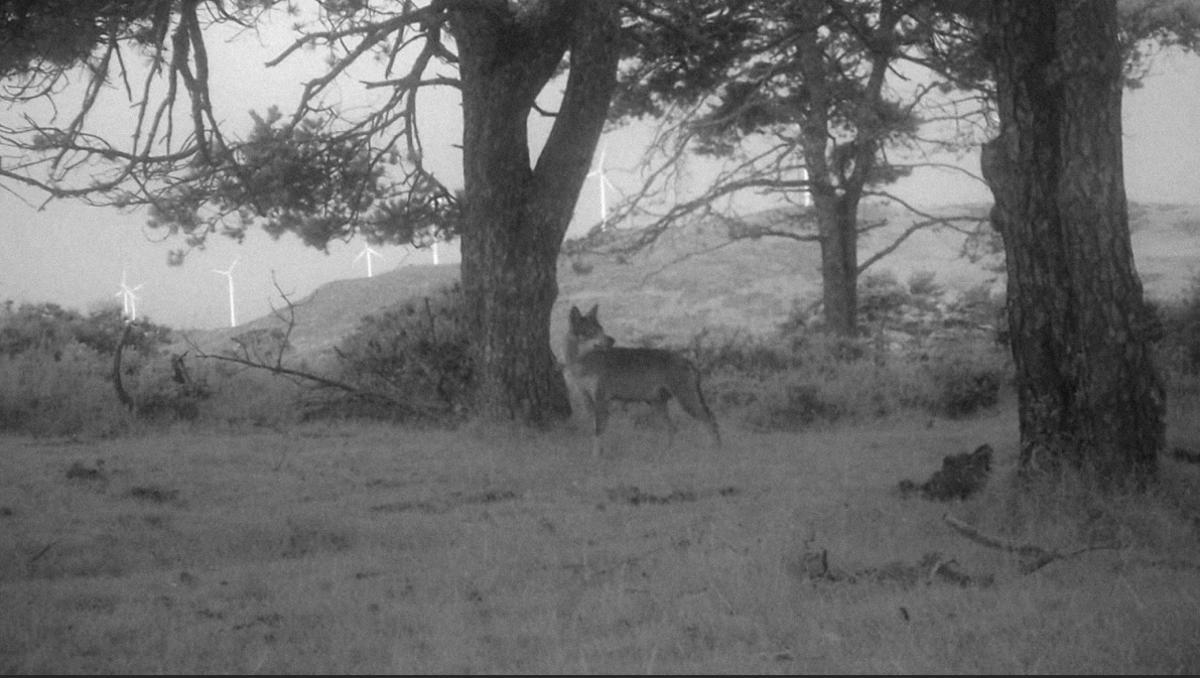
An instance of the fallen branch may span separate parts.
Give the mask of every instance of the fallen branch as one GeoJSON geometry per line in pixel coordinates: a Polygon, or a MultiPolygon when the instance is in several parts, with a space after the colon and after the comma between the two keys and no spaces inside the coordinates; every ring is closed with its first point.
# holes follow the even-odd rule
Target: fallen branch
{"type": "Polygon", "coordinates": [[[60,541],[56,539],[51,541],[27,561],[31,565],[43,556],[54,546],[60,541]]]}
{"type": "Polygon", "coordinates": [[[301,380],[311,382],[319,386],[342,391],[351,396],[364,400],[388,404],[411,412],[428,416],[443,415],[451,409],[448,404],[436,402],[421,402],[409,398],[399,399],[388,394],[373,390],[361,388],[348,383],[309,372],[290,368],[278,363],[273,364],[255,359],[232,355],[208,354],[198,347],[192,346],[200,358],[227,362],[250,368],[263,370],[269,373],[294,380],[301,380]]]}
{"type": "Polygon", "coordinates": [[[1122,545],[1118,542],[1087,546],[1068,552],[1050,550],[1031,544],[1019,544],[986,534],[974,527],[945,513],[943,520],[960,534],[975,542],[988,547],[1015,554],[1030,561],[1022,563],[1021,570],[1023,574],[1029,574],[1056,560],[1067,559],[1089,551],[1108,549],[1119,549],[1122,545]]]}
{"type": "MultiPolygon", "coordinates": [[[[272,307],[273,316],[284,325],[283,329],[266,330],[262,329],[250,330],[230,339],[238,348],[223,354],[209,353],[188,338],[189,347],[199,358],[225,362],[263,371],[289,380],[296,384],[309,383],[317,387],[340,391],[361,401],[372,402],[392,406],[412,414],[427,416],[443,416],[451,411],[451,404],[444,402],[419,400],[409,397],[400,398],[393,395],[311,372],[286,366],[283,361],[284,354],[291,346],[290,338],[297,325],[296,311],[298,307],[280,287],[272,271],[272,283],[286,305],[283,310],[272,307]]],[[[431,312],[426,298],[427,312],[431,312]]]]}

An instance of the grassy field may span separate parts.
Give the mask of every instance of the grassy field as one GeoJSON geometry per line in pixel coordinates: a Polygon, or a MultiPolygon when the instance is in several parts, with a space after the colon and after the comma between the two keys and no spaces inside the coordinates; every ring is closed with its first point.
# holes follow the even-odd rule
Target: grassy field
{"type": "Polygon", "coordinates": [[[1016,416],[1005,405],[967,421],[904,417],[793,434],[757,434],[727,428],[724,449],[708,449],[700,427],[689,421],[671,449],[663,449],[664,432],[621,415],[614,421],[605,457],[592,459],[587,434],[566,428],[544,433],[481,427],[429,432],[377,424],[311,424],[287,432],[176,427],[109,441],[0,437],[0,671],[5,673],[258,672],[763,672],[769,673],[1200,672],[1200,491],[1196,468],[1165,461],[1163,486],[1146,498],[1102,497],[1084,488],[1028,492],[1014,483],[1016,416]],[[998,451],[992,479],[978,498],[945,504],[898,496],[897,481],[926,478],[946,456],[987,442],[998,451]],[[1004,539],[1066,552],[1096,544],[1114,547],[1080,553],[1026,574],[1020,556],[979,545],[948,528],[946,513],[1004,539]],[[933,562],[971,578],[956,584],[933,562]],[[829,569],[812,568],[824,551],[829,569]]]}

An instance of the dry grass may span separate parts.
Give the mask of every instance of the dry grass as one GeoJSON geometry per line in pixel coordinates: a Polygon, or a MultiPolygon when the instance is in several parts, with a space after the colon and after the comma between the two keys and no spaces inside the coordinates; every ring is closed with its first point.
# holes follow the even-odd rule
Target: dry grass
{"type": "Polygon", "coordinates": [[[1192,507],[1173,500],[1195,494],[1195,469],[1167,464],[1174,481],[1147,503],[1067,493],[1050,507],[1022,497],[1010,484],[1017,427],[1007,411],[964,422],[893,421],[797,434],[755,434],[728,429],[725,449],[709,450],[699,427],[688,421],[672,450],[662,450],[663,431],[634,428],[626,415],[613,422],[606,457],[592,460],[586,434],[565,430],[540,434],[486,426],[445,433],[381,426],[309,425],[284,433],[257,430],[222,433],[186,428],[124,439],[79,442],[0,437],[0,601],[0,672],[21,672],[1186,672],[1200,672],[1200,557],[1192,507]],[[1126,548],[1088,553],[1022,575],[1015,557],[976,545],[949,530],[940,517],[947,511],[1011,538],[1067,550],[1087,542],[1075,519],[1100,507],[1126,548]],[[984,442],[997,448],[1000,468],[981,499],[947,505],[898,498],[896,481],[927,476],[944,456],[984,442]],[[932,551],[954,559],[963,572],[994,577],[993,585],[960,587],[936,579],[892,577],[932,551]],[[846,577],[838,581],[805,576],[802,556],[822,549],[846,577]]]}

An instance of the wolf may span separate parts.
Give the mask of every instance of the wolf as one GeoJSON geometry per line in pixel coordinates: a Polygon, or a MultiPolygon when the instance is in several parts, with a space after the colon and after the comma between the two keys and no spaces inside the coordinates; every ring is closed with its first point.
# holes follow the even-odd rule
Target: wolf
{"type": "Polygon", "coordinates": [[[661,349],[614,347],[614,339],[605,333],[597,317],[598,305],[594,305],[585,315],[575,306],[571,307],[564,349],[564,374],[570,387],[580,394],[594,416],[593,456],[600,455],[601,437],[609,416],[609,403],[614,400],[626,402],[645,402],[654,406],[666,423],[670,446],[677,428],[668,413],[667,402],[673,396],[686,413],[707,425],[714,447],[720,447],[721,441],[718,425],[703,398],[698,371],[689,360],[672,352],[661,349]]]}

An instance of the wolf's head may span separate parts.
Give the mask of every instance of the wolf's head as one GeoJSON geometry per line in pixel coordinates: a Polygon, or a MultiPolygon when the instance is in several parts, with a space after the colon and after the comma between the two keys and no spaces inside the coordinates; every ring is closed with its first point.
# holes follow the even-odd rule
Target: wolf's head
{"type": "Polygon", "coordinates": [[[579,356],[594,350],[611,348],[616,341],[605,333],[597,317],[598,305],[594,305],[587,314],[582,314],[576,306],[572,306],[569,317],[569,330],[568,341],[573,343],[579,356]]]}

